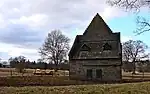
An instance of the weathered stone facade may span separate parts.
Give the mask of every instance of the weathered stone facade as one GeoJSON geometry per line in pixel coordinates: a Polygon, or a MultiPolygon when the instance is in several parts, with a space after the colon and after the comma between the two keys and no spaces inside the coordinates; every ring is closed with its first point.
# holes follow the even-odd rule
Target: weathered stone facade
{"type": "Polygon", "coordinates": [[[122,59],[121,47],[120,38],[120,33],[113,33],[111,30],[100,16],[97,14],[93,19],[89,26],[88,27],[83,34],[84,35],[77,35],[75,39],[74,43],[70,51],[69,55],[70,73],[70,77],[71,79],[75,79],[88,80],[88,79],[92,80],[107,81],[120,81],[122,77],[121,71],[122,59]]]}

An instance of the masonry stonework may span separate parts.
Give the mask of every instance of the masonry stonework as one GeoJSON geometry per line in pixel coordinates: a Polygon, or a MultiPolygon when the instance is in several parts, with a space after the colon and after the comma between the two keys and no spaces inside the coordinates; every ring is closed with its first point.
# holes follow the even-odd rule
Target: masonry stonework
{"type": "Polygon", "coordinates": [[[77,35],[75,39],[74,43],[69,53],[69,57],[70,73],[70,79],[91,80],[106,81],[120,81],[122,78],[121,70],[122,60],[122,52],[120,40],[120,33],[113,33],[111,30],[104,21],[98,13],[93,19],[88,27],[83,34],[84,35],[77,35]]]}

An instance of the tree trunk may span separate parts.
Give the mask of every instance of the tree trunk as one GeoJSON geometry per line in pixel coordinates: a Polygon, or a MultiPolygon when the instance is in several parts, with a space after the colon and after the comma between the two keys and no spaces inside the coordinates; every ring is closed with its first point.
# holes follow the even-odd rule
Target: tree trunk
{"type": "Polygon", "coordinates": [[[58,70],[57,65],[55,65],[54,70],[56,73],[58,70]]]}
{"type": "Polygon", "coordinates": [[[55,67],[54,71],[57,72],[59,70],[55,67]]]}
{"type": "Polygon", "coordinates": [[[136,70],[135,59],[132,61],[133,65],[133,70],[132,74],[137,74],[135,72],[136,70]]]}
{"type": "Polygon", "coordinates": [[[55,69],[54,69],[56,73],[58,70],[58,63],[56,61],[55,65],[55,69]]]}
{"type": "Polygon", "coordinates": [[[12,69],[11,67],[10,74],[12,78],[12,69]]]}
{"type": "Polygon", "coordinates": [[[144,79],[144,68],[143,70],[143,81],[144,79]]]}
{"type": "Polygon", "coordinates": [[[133,70],[132,74],[137,74],[135,73],[136,69],[136,66],[134,60],[133,62],[133,70]]]}
{"type": "Polygon", "coordinates": [[[143,81],[144,79],[144,75],[145,69],[144,71],[144,66],[142,65],[143,68],[142,69],[143,74],[142,72],[143,77],[143,81]]]}

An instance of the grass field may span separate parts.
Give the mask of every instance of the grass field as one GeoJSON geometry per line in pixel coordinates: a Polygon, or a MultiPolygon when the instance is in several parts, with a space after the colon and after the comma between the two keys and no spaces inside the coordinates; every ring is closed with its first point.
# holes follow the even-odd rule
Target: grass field
{"type": "Polygon", "coordinates": [[[150,73],[149,72],[145,72],[143,76],[143,73],[138,73],[134,75],[133,76],[131,72],[122,72],[122,79],[126,79],[133,80],[135,79],[140,80],[149,80],[150,82],[150,73]]]}
{"type": "MultiPolygon", "coordinates": [[[[33,76],[34,69],[26,69],[26,73],[23,76],[14,69],[6,68],[0,68],[0,83],[1,85],[0,90],[0,94],[150,94],[150,82],[136,83],[130,83],[132,82],[136,82],[143,81],[143,79],[146,81],[150,81],[150,73],[144,73],[144,79],[142,73],[139,73],[135,75],[133,75],[130,73],[122,72],[123,76],[123,80],[128,83],[116,84],[108,84],[110,85],[105,84],[89,85],[95,83],[85,82],[79,81],[69,80],[67,76],[51,77],[53,76],[33,76]],[[9,77],[10,75],[10,70],[14,71],[13,72],[13,77],[9,77]],[[85,85],[78,85],[80,84],[87,84],[85,85]],[[69,86],[63,86],[65,85],[71,85],[69,86]],[[19,86],[25,86],[23,87],[17,87],[19,86]],[[16,87],[11,87],[13,86],[18,86],[16,87]],[[126,84],[129,83],[131,84],[126,84]],[[5,87],[8,86],[10,87],[5,87]]],[[[59,73],[63,75],[64,75],[65,72],[61,70],[59,70],[59,73]]]]}
{"type": "MultiPolygon", "coordinates": [[[[0,86],[57,86],[68,85],[72,85],[79,84],[77,85],[81,84],[80,85],[86,84],[93,83],[93,84],[97,82],[82,81],[70,80],[68,74],[69,76],[69,72],[68,71],[60,70],[58,71],[59,75],[40,75],[42,74],[38,75],[34,75],[33,72],[36,70],[34,69],[26,69],[26,73],[22,75],[22,74],[17,72],[14,68],[0,68],[0,86]],[[11,77],[10,73],[10,69],[11,70],[13,71],[13,75],[11,77]]],[[[144,78],[142,74],[143,73],[139,73],[135,75],[132,75],[132,73],[122,72],[122,81],[119,83],[128,83],[139,82],[150,81],[150,73],[144,73],[144,78]]],[[[51,70],[46,70],[49,71],[51,70]]]]}
{"type": "Polygon", "coordinates": [[[0,94],[150,94],[150,82],[144,82],[142,83],[123,84],[112,84],[106,85],[108,84],[104,85],[78,85],[74,86],[76,85],[68,86],[57,86],[49,87],[39,86],[33,87],[29,86],[25,87],[1,87],[0,90],[0,94]]]}
{"type": "MultiPolygon", "coordinates": [[[[126,72],[122,72],[123,79],[148,79],[150,80],[150,73],[144,73],[144,78],[143,78],[143,74],[141,73],[135,74],[137,75],[132,75],[132,73],[126,72]]],[[[0,68],[0,77],[4,77],[11,76],[10,70],[11,71],[12,69],[12,76],[22,76],[22,74],[17,72],[15,69],[16,68],[0,68]]],[[[26,69],[25,74],[24,72],[23,76],[33,76],[34,74],[32,73],[36,70],[34,69],[26,69]]],[[[60,70],[58,71],[60,75],[64,76],[68,76],[69,74],[69,72],[67,71],[60,70]]],[[[50,71],[48,68],[47,71],[50,71]]]]}
{"type": "MultiPolygon", "coordinates": [[[[11,70],[12,72],[12,76],[22,76],[22,73],[18,73],[15,68],[0,68],[0,77],[4,77],[11,76],[11,70]]],[[[23,76],[33,76],[34,74],[32,73],[36,70],[34,69],[25,69],[25,74],[24,72],[23,76]]],[[[69,75],[68,72],[69,71],[66,71],[58,70],[59,74],[63,76],[69,75]]],[[[47,69],[46,71],[52,71],[48,69],[47,69]]]]}

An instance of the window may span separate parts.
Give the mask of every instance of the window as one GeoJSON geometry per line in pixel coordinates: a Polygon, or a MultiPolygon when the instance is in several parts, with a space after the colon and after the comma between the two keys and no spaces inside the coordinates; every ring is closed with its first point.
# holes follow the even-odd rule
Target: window
{"type": "Polygon", "coordinates": [[[87,69],[87,78],[92,78],[92,69],[87,69]]]}
{"type": "Polygon", "coordinates": [[[102,70],[101,69],[97,69],[96,72],[96,78],[102,78],[102,70]]]}
{"type": "Polygon", "coordinates": [[[104,43],[103,50],[111,50],[112,49],[111,44],[110,46],[107,42],[105,45],[104,43]]]}
{"type": "Polygon", "coordinates": [[[89,51],[90,50],[90,46],[89,48],[86,44],[83,44],[81,50],[82,51],[89,51]]]}

